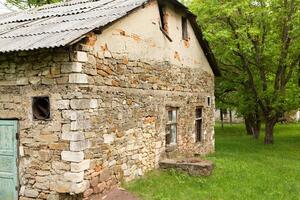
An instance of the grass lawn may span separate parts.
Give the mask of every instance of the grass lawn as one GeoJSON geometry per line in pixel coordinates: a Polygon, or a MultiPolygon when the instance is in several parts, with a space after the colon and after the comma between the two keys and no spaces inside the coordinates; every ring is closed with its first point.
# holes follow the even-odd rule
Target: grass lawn
{"type": "Polygon", "coordinates": [[[271,200],[300,200],[300,124],[294,124],[290,125],[280,125],[276,126],[275,135],[275,144],[268,146],[263,145],[263,136],[258,142],[245,135],[245,131],[243,125],[226,125],[224,129],[217,125],[216,128],[216,153],[208,156],[207,159],[214,161],[216,167],[212,176],[207,178],[201,177],[193,177],[173,171],[154,171],[149,173],[143,178],[125,185],[128,190],[136,194],[144,200],[208,200],[212,199],[237,200],[262,200],[266,199],[271,200]]]}

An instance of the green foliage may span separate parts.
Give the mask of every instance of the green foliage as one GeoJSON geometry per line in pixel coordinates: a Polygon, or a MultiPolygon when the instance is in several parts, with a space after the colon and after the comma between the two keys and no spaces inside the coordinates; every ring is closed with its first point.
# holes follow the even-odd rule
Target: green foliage
{"type": "Polygon", "coordinates": [[[40,6],[47,4],[56,3],[61,1],[63,0],[7,0],[8,7],[9,6],[11,6],[16,7],[20,9],[25,9],[32,8],[40,6]]]}
{"type": "Polygon", "coordinates": [[[269,117],[300,107],[300,91],[297,84],[299,77],[298,73],[300,62],[300,0],[241,0],[237,1],[225,0],[192,0],[189,6],[197,14],[199,23],[203,29],[206,38],[210,43],[216,57],[221,68],[223,76],[217,80],[216,87],[216,91],[217,103],[219,107],[235,107],[240,113],[251,111],[258,103],[265,115],[269,117]]]}
{"type": "Polygon", "coordinates": [[[298,200],[300,195],[300,159],[299,155],[300,149],[300,124],[294,124],[290,125],[276,125],[275,133],[279,139],[277,143],[271,146],[264,146],[261,141],[253,140],[246,136],[244,128],[242,125],[225,126],[224,130],[217,124],[216,131],[216,153],[207,157],[215,163],[216,167],[211,177],[205,178],[192,177],[172,170],[167,172],[155,171],[149,173],[143,178],[125,185],[129,191],[136,193],[144,200],[228,200],[236,199],[251,200],[298,200]]]}

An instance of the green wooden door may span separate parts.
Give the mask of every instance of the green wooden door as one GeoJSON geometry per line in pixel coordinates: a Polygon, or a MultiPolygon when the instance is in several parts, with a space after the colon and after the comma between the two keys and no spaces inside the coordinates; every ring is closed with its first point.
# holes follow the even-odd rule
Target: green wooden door
{"type": "Polygon", "coordinates": [[[17,128],[17,121],[9,120],[0,120],[0,200],[15,200],[18,198],[18,194],[17,190],[18,186],[17,165],[17,137],[16,139],[18,129],[17,128]]]}

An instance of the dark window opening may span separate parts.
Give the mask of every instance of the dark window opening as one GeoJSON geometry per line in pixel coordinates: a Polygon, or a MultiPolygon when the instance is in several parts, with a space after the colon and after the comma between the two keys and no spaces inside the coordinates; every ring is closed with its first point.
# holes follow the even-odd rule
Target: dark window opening
{"type": "Polygon", "coordinates": [[[159,10],[160,18],[161,28],[166,32],[168,32],[168,25],[167,21],[166,10],[165,6],[161,5],[159,5],[159,10]]]}
{"type": "Polygon", "coordinates": [[[202,116],[203,112],[202,108],[198,107],[200,108],[196,108],[196,113],[195,111],[196,115],[195,113],[196,117],[195,121],[196,131],[196,142],[201,142],[202,140],[202,126],[203,120],[202,116]]]}
{"type": "Polygon", "coordinates": [[[207,97],[207,106],[210,107],[211,105],[211,97],[207,97]]]}
{"type": "Polygon", "coordinates": [[[46,120],[50,119],[50,102],[49,97],[33,97],[32,102],[32,106],[33,118],[36,120],[46,120]]]}
{"type": "Polygon", "coordinates": [[[186,17],[182,17],[182,36],[183,40],[188,40],[189,39],[188,30],[188,21],[186,17]]]}
{"type": "Polygon", "coordinates": [[[166,128],[166,143],[167,145],[172,144],[176,144],[177,142],[177,108],[170,108],[168,111],[168,120],[166,128]]]}

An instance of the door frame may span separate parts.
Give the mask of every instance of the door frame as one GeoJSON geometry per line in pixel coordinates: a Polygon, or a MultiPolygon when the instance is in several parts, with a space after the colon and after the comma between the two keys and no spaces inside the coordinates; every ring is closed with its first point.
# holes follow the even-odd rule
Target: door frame
{"type": "Polygon", "coordinates": [[[16,172],[16,176],[15,185],[16,199],[19,199],[20,186],[19,171],[19,161],[20,163],[19,156],[19,147],[20,143],[19,134],[20,128],[19,123],[19,119],[15,118],[0,118],[0,121],[5,122],[7,122],[8,125],[14,125],[15,127],[15,144],[14,142],[15,150],[15,167],[14,171],[16,172]]]}

